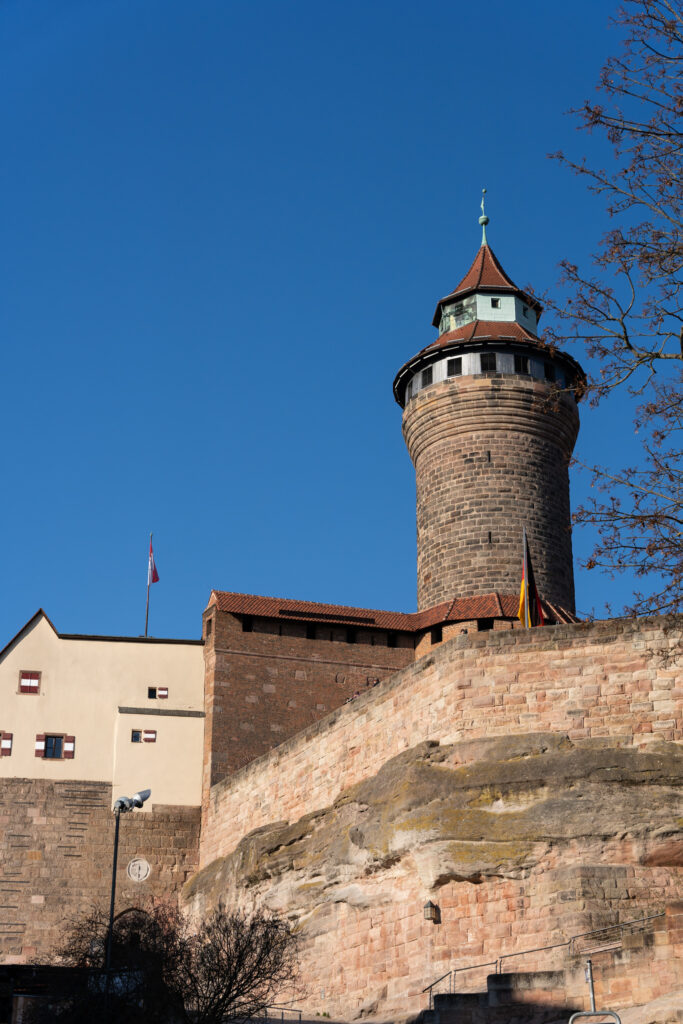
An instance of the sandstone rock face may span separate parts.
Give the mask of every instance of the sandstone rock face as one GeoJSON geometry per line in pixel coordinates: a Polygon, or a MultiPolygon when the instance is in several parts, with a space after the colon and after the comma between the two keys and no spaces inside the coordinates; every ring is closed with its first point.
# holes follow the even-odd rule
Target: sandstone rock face
{"type": "MultiPolygon", "coordinates": [[[[405,1012],[426,1006],[422,989],[453,966],[472,965],[569,939],[572,935],[663,911],[666,903],[683,896],[680,867],[683,844],[683,807],[680,794],[683,750],[674,743],[652,743],[645,750],[604,740],[573,742],[563,734],[528,734],[444,744],[424,742],[387,761],[376,774],[340,792],[332,804],[291,823],[276,821],[245,836],[232,853],[207,865],[185,886],[184,897],[191,912],[201,913],[219,902],[246,907],[263,905],[296,921],[301,933],[307,1008],[342,1016],[359,1014],[371,1004],[375,1013],[405,1012]],[[423,905],[428,898],[440,907],[441,924],[424,920],[423,905]]],[[[562,966],[568,950],[534,954],[533,967],[562,966]]],[[[514,960],[516,971],[530,959],[514,960]]]]}

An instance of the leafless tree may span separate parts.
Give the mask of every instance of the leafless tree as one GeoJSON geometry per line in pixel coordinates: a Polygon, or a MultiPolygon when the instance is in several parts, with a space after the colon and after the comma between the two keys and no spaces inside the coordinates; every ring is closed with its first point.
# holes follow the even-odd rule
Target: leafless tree
{"type": "Polygon", "coordinates": [[[106,913],[96,910],[77,921],[69,931],[54,958],[63,968],[48,997],[35,1004],[30,1017],[31,1024],[67,1020],[81,1024],[107,1024],[124,1021],[134,1024],[220,1024],[226,1020],[237,1024],[259,1015],[281,993],[293,990],[297,973],[297,938],[286,921],[260,912],[250,916],[216,910],[193,929],[172,906],[156,903],[148,911],[136,910],[120,916],[115,923],[112,946],[112,972],[107,980],[102,969],[108,924],[106,913]]]}
{"type": "Polygon", "coordinates": [[[556,320],[546,336],[549,343],[564,344],[568,339],[583,343],[600,368],[587,382],[592,401],[598,401],[622,385],[640,400],[637,425],[643,439],[643,459],[638,465],[616,470],[590,465],[596,496],[577,510],[575,521],[597,526],[599,540],[587,566],[614,572],[633,570],[644,584],[625,611],[636,614],[683,610],[683,454],[680,431],[682,426],[683,342],[682,270],[683,262],[683,183],[680,165],[683,147],[683,0],[625,0],[613,20],[624,38],[621,54],[608,59],[602,70],[596,98],[574,111],[581,129],[602,134],[612,146],[612,159],[606,170],[558,153],[552,155],[586,180],[589,190],[603,197],[614,225],[601,241],[589,274],[567,259],[562,266],[565,301],[546,301],[556,320]]]}

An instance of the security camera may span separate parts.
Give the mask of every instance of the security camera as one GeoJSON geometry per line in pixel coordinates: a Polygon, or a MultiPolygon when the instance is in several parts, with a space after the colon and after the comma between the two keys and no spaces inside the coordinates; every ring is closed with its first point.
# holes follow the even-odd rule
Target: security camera
{"type": "Polygon", "coordinates": [[[148,800],[151,795],[151,790],[147,789],[138,792],[131,798],[133,806],[137,808],[141,808],[144,802],[148,800]]]}

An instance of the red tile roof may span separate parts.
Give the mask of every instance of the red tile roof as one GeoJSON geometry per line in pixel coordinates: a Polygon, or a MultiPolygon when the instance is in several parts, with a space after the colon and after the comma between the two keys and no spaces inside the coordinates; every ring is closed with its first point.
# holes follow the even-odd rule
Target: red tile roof
{"type": "Polygon", "coordinates": [[[537,336],[528,330],[522,325],[516,322],[487,321],[475,320],[461,327],[441,335],[422,350],[422,352],[447,345],[453,342],[486,341],[521,341],[532,344],[540,348],[547,348],[537,336]]]}
{"type": "MultiPolygon", "coordinates": [[[[518,596],[494,593],[471,597],[462,597],[442,603],[424,611],[415,613],[405,613],[277,598],[212,590],[208,606],[216,605],[219,610],[233,614],[292,621],[317,622],[363,628],[385,629],[390,631],[415,633],[437,624],[470,620],[480,618],[517,618],[518,596]]],[[[543,603],[549,618],[559,622],[577,622],[576,617],[562,609],[543,603]]]]}
{"type": "Polygon", "coordinates": [[[479,288],[492,288],[506,290],[520,290],[506,273],[492,250],[487,244],[483,244],[478,251],[470,268],[460,283],[450,295],[454,296],[465,291],[475,290],[479,288]]]}
{"type": "Polygon", "coordinates": [[[542,308],[538,300],[524,292],[511,280],[488,245],[484,244],[480,247],[470,268],[458,286],[450,293],[438,301],[433,321],[434,326],[439,326],[441,315],[441,308],[443,304],[477,290],[490,290],[516,293],[525,299],[528,305],[532,306],[540,316],[542,308]]]}

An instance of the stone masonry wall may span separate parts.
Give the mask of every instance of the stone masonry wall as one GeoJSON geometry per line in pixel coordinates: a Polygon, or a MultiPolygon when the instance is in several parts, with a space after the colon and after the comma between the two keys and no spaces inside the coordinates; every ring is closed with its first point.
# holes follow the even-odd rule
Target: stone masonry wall
{"type": "MultiPolygon", "coordinates": [[[[21,964],[36,958],[48,958],[62,938],[67,925],[96,904],[108,913],[114,840],[111,784],[85,781],[60,782],[17,778],[1,780],[0,794],[0,962],[21,964]]],[[[116,901],[116,913],[140,904],[152,896],[166,896],[175,893],[197,867],[200,808],[158,805],[150,812],[135,812],[121,816],[116,901]],[[136,854],[146,859],[152,868],[148,880],[138,883],[131,881],[127,874],[127,865],[136,854]]]]}
{"type": "Polygon", "coordinates": [[[335,640],[305,638],[305,623],[279,624],[292,635],[262,632],[257,621],[253,632],[243,632],[239,618],[210,607],[205,613],[205,704],[204,793],[208,795],[210,786],[276,746],[341,705],[356,692],[363,692],[378,679],[384,678],[414,660],[413,638],[400,637],[398,647],[371,646],[369,631],[358,630],[358,643],[343,642],[347,631],[342,627],[328,627],[335,640]],[[211,633],[206,637],[206,618],[212,618],[211,633]]]}
{"type": "Polygon", "coordinates": [[[418,610],[423,610],[447,599],[493,592],[515,593],[519,586],[523,526],[527,531],[537,585],[542,597],[573,612],[574,604],[568,465],[578,431],[579,420],[574,401],[566,396],[554,399],[549,385],[525,378],[490,374],[484,376],[453,378],[424,389],[408,403],[403,416],[404,437],[417,473],[418,610]]]}
{"type": "Polygon", "coordinates": [[[339,791],[377,772],[382,764],[405,749],[429,739],[447,743],[468,739],[534,732],[564,732],[573,742],[610,737],[638,745],[657,740],[683,740],[683,672],[677,656],[681,641],[681,624],[656,620],[614,620],[576,625],[468,634],[444,644],[414,664],[402,670],[349,705],[344,706],[211,788],[202,831],[200,859],[203,865],[228,852],[251,830],[275,821],[291,821],[333,802],[339,791]]]}
{"type": "MultiPolygon", "coordinates": [[[[201,914],[218,898],[247,909],[260,904],[296,919],[302,929],[302,972],[307,1010],[345,1017],[416,1012],[428,1005],[422,989],[452,968],[478,968],[462,974],[457,989],[480,990],[498,957],[507,956],[505,971],[565,970],[573,966],[566,947],[529,953],[588,931],[659,913],[683,897],[679,820],[672,783],[647,782],[654,768],[675,779],[675,744],[683,740],[682,623],[643,619],[471,634],[454,639],[217,785],[211,791],[202,837],[201,870],[183,890],[191,912],[201,914]],[[460,813],[439,802],[421,803],[419,786],[432,755],[437,778],[452,757],[468,757],[471,791],[460,813]],[[492,775],[492,743],[509,748],[509,769],[500,761],[495,771],[527,781],[501,799],[492,775]],[[387,854],[367,860],[377,821],[383,823],[387,854]],[[559,764],[575,765],[576,777],[558,767],[549,781],[543,766],[554,744],[559,764]],[[440,924],[424,920],[423,906],[428,898],[440,906],[440,924]],[[610,784],[627,762],[636,774],[610,784]],[[500,818],[501,835],[487,833],[500,818]],[[655,760],[637,767],[644,754],[655,760]]],[[[658,962],[671,952],[653,951],[652,991],[665,991],[679,965],[658,962]]],[[[624,997],[634,1001],[641,990],[631,985],[624,997]]]]}

